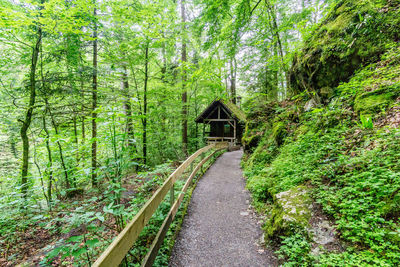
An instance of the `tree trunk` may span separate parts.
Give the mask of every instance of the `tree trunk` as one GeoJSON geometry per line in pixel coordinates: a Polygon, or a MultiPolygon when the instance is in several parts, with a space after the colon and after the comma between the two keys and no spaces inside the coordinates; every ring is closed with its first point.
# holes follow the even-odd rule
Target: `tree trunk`
{"type": "Polygon", "coordinates": [[[142,122],[143,126],[143,161],[146,166],[147,162],[147,95],[148,75],[148,60],[149,42],[147,42],[145,50],[145,69],[144,76],[145,74],[144,81],[144,87],[143,106],[143,118],[142,122]]]}
{"type": "Polygon", "coordinates": [[[80,166],[79,165],[79,143],[78,138],[77,121],[77,115],[75,111],[74,110],[73,121],[74,138],[74,142],[76,147],[76,155],[75,153],[76,159],[76,167],[80,166]]]}
{"type": "MultiPolygon", "coordinates": [[[[167,111],[165,106],[165,102],[168,96],[167,91],[167,71],[168,65],[167,61],[166,42],[162,42],[162,61],[163,65],[161,68],[161,79],[164,85],[163,89],[162,90],[161,100],[159,101],[159,105],[161,109],[160,120],[160,125],[161,131],[160,136],[160,140],[158,140],[158,148],[159,146],[158,152],[162,159],[166,157],[165,152],[165,147],[164,149],[165,143],[166,145],[168,141],[167,138],[167,125],[166,121],[167,111]]],[[[163,37],[165,40],[165,34],[163,31],[163,37]]]]}
{"type": "MultiPolygon", "coordinates": [[[[57,144],[60,156],[61,164],[63,169],[66,185],[67,188],[71,188],[70,183],[68,175],[68,170],[67,170],[63,154],[63,152],[61,144],[59,140],[56,141],[57,144]]],[[[49,113],[53,127],[58,138],[59,133],[57,124],[56,123],[53,115],[48,104],[48,100],[46,99],[45,98],[46,108],[49,113]]]]}
{"type": "Polygon", "coordinates": [[[131,159],[131,160],[135,160],[136,148],[134,140],[134,133],[132,115],[132,109],[130,100],[129,83],[128,78],[127,69],[126,65],[123,66],[122,81],[122,85],[125,99],[124,102],[124,109],[126,117],[126,131],[128,138],[128,149],[131,159]]]}
{"type": "Polygon", "coordinates": [[[186,25],[185,27],[186,20],[185,5],[184,0],[181,0],[181,14],[183,26],[182,37],[182,50],[181,54],[182,68],[182,91],[183,89],[182,98],[182,150],[185,156],[189,155],[188,154],[187,148],[188,144],[187,127],[188,129],[187,122],[187,97],[186,78],[187,80],[186,73],[186,69],[185,71],[187,58],[186,45],[186,39],[185,34],[186,25]]]}
{"type": "MultiPolygon", "coordinates": [[[[97,166],[97,123],[96,121],[97,117],[97,110],[96,112],[97,106],[97,42],[98,44],[97,37],[97,23],[98,22],[94,21],[94,25],[93,38],[94,38],[93,45],[93,72],[92,76],[93,80],[92,85],[92,110],[91,114],[92,118],[92,141],[91,156],[92,174],[91,176],[92,186],[97,186],[97,174],[96,170],[97,166]]],[[[97,11],[94,7],[94,16],[96,20],[97,11]]]]}
{"type": "Polygon", "coordinates": [[[279,32],[277,20],[275,7],[267,0],[266,0],[266,4],[268,9],[268,13],[270,17],[271,25],[271,29],[274,35],[275,39],[275,41],[278,45],[278,51],[280,56],[281,64],[282,71],[284,72],[286,83],[286,87],[289,83],[289,77],[287,68],[285,63],[284,60],[283,48],[279,32]]]}
{"type": "Polygon", "coordinates": [[[237,63],[235,57],[234,57],[230,60],[230,65],[231,79],[230,90],[232,104],[233,103],[237,104],[236,103],[236,73],[237,63]]]}
{"type": "Polygon", "coordinates": [[[29,84],[29,103],[27,111],[26,111],[24,120],[22,121],[22,125],[20,131],[20,135],[22,140],[23,154],[22,158],[21,177],[21,192],[24,198],[27,198],[28,181],[29,155],[29,139],[27,133],[31,123],[32,119],[33,113],[36,97],[36,72],[39,53],[42,40],[42,30],[41,26],[38,26],[37,35],[37,40],[35,45],[32,51],[30,71],[29,84]]]}
{"type": "Polygon", "coordinates": [[[47,128],[45,115],[47,111],[47,107],[46,110],[44,114],[43,115],[42,122],[43,120],[43,128],[46,134],[46,148],[48,156],[48,162],[46,171],[48,174],[48,179],[47,194],[49,203],[49,207],[51,211],[52,191],[53,173],[52,167],[53,165],[52,154],[50,146],[50,140],[49,142],[50,137],[49,132],[47,128]]]}
{"type": "Polygon", "coordinates": [[[85,142],[85,107],[84,103],[85,99],[84,94],[84,79],[81,73],[80,77],[81,81],[81,115],[80,120],[81,118],[81,144],[84,144],[85,142]]]}

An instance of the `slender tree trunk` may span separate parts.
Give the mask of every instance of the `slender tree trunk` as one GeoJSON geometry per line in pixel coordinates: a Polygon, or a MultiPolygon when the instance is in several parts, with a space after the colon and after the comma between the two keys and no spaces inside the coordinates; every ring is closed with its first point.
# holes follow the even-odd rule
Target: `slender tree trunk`
{"type": "Polygon", "coordinates": [[[77,115],[75,111],[74,110],[73,121],[74,138],[74,142],[76,147],[76,154],[75,152],[76,160],[76,167],[78,167],[79,163],[79,143],[78,139],[77,120],[77,115]]]}
{"type": "Polygon", "coordinates": [[[84,103],[85,99],[84,94],[84,80],[82,75],[82,73],[80,77],[81,81],[81,116],[80,115],[81,123],[81,144],[84,144],[85,142],[85,110],[84,103]]]}
{"type": "Polygon", "coordinates": [[[128,148],[131,159],[131,160],[135,160],[136,148],[134,140],[134,133],[132,115],[132,109],[130,99],[129,85],[127,69],[126,65],[123,66],[122,81],[122,85],[125,99],[124,102],[124,109],[126,117],[126,131],[128,138],[128,148]]]}
{"type": "Polygon", "coordinates": [[[187,97],[186,78],[187,80],[186,73],[186,64],[187,58],[185,28],[186,30],[185,22],[186,24],[186,18],[185,5],[184,0],[181,0],[181,14],[183,26],[182,37],[182,50],[181,54],[182,68],[182,92],[183,90],[182,97],[182,149],[185,156],[189,155],[188,154],[188,137],[187,132],[188,128],[187,121],[187,116],[188,112],[187,107],[187,97]]]}
{"type": "MultiPolygon", "coordinates": [[[[93,43],[93,70],[92,79],[93,77],[92,86],[92,110],[91,114],[92,118],[92,141],[91,156],[92,174],[91,176],[92,186],[97,186],[97,174],[96,170],[97,166],[97,122],[96,123],[97,115],[97,84],[97,53],[98,55],[97,46],[98,42],[97,37],[97,23],[98,22],[94,21],[94,27],[93,36],[94,40],[93,43]]],[[[94,8],[94,16],[96,20],[97,11],[98,9],[94,8]]]]}
{"type": "MultiPolygon", "coordinates": [[[[272,91],[272,95],[274,100],[278,100],[278,96],[279,80],[279,69],[275,69],[277,70],[274,70],[274,89],[275,89],[273,93],[272,91]]],[[[277,58],[279,57],[278,52],[278,46],[277,42],[274,42],[274,54],[275,58],[277,58]]]]}
{"type": "Polygon", "coordinates": [[[282,70],[284,73],[286,81],[286,85],[290,84],[289,83],[289,78],[288,71],[286,65],[284,61],[284,57],[283,48],[279,32],[277,20],[275,7],[268,1],[270,0],[266,0],[266,4],[268,9],[268,13],[270,17],[271,24],[271,29],[274,35],[275,39],[275,41],[278,45],[278,51],[280,56],[281,62],[281,66],[282,70]]]}
{"type": "MultiPolygon", "coordinates": [[[[57,144],[60,156],[61,164],[63,169],[66,185],[67,188],[71,188],[70,184],[67,167],[66,166],[63,154],[61,143],[58,139],[56,142],[57,144]]],[[[46,99],[45,98],[46,108],[49,113],[53,127],[57,136],[59,135],[58,126],[51,111],[49,106],[48,105],[48,100],[46,99]]]]}
{"type": "MultiPolygon", "coordinates": [[[[197,96],[197,83],[196,86],[194,90],[194,112],[196,117],[198,116],[199,110],[197,96]]],[[[195,150],[197,151],[199,147],[198,134],[198,123],[195,123],[195,139],[196,141],[195,146],[195,150]]]]}
{"type": "Polygon", "coordinates": [[[144,87],[143,106],[143,121],[142,119],[143,127],[143,161],[146,166],[147,162],[147,96],[148,76],[148,58],[149,46],[149,42],[147,42],[145,50],[145,69],[144,76],[145,74],[144,81],[144,87]]]}
{"type": "Polygon", "coordinates": [[[16,146],[15,135],[14,131],[11,131],[10,136],[10,148],[11,152],[16,160],[18,157],[18,155],[16,146]]]}
{"type": "Polygon", "coordinates": [[[48,180],[47,193],[49,204],[48,202],[49,206],[50,209],[51,211],[52,191],[53,174],[52,165],[53,167],[52,152],[50,146],[50,137],[49,132],[47,128],[46,120],[45,115],[47,111],[47,107],[46,110],[44,114],[43,115],[42,122],[43,120],[43,128],[46,134],[46,148],[48,156],[48,162],[46,171],[48,174],[48,180]]]}
{"type": "MultiPolygon", "coordinates": [[[[165,151],[164,147],[167,142],[168,142],[167,137],[167,126],[166,121],[167,111],[165,106],[165,102],[168,96],[167,95],[167,77],[166,79],[167,73],[167,68],[168,68],[167,64],[166,42],[162,42],[162,59],[163,65],[161,69],[161,79],[164,85],[162,92],[161,100],[159,104],[161,109],[160,120],[161,129],[160,136],[161,137],[159,141],[158,142],[158,147],[159,147],[158,151],[162,158],[165,158],[165,151]]],[[[163,31],[163,37],[165,40],[165,34],[163,31]]]]}
{"type": "Polygon", "coordinates": [[[43,178],[42,172],[38,161],[36,149],[36,143],[32,132],[32,140],[34,140],[33,145],[33,151],[34,155],[33,156],[34,160],[34,164],[36,165],[39,175],[40,179],[42,192],[44,197],[45,198],[49,208],[50,206],[50,205],[48,197],[45,191],[44,183],[43,178]]]}
{"type": "Polygon", "coordinates": [[[20,131],[20,135],[22,140],[23,154],[22,158],[21,177],[21,192],[24,198],[27,198],[28,181],[29,155],[29,139],[27,133],[30,126],[32,120],[34,107],[36,98],[36,72],[39,53],[42,40],[42,29],[40,25],[38,25],[37,34],[37,40],[35,45],[32,51],[30,71],[29,84],[29,102],[28,106],[20,131]]]}
{"type": "Polygon", "coordinates": [[[236,71],[237,65],[235,57],[233,57],[230,61],[230,62],[231,82],[230,86],[231,100],[234,103],[236,103],[236,71]]]}

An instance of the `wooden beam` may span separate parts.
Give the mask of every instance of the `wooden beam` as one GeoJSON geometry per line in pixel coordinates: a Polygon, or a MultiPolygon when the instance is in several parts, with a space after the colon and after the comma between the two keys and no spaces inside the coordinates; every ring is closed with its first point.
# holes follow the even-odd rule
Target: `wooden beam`
{"type": "Polygon", "coordinates": [[[231,119],[205,119],[204,121],[208,122],[215,121],[223,121],[230,122],[228,121],[232,122],[235,120],[231,119]]]}
{"type": "Polygon", "coordinates": [[[227,111],[229,110],[225,110],[227,109],[222,105],[222,108],[226,115],[232,119],[234,119],[234,117],[227,111]]]}
{"type": "Polygon", "coordinates": [[[135,216],[126,226],[100,256],[92,266],[99,267],[97,266],[108,267],[118,266],[132,246],[147,223],[175,182],[184,171],[188,165],[194,161],[200,154],[209,150],[215,146],[213,143],[197,151],[188,158],[170,175],[164,183],[145,204],[135,216]]]}

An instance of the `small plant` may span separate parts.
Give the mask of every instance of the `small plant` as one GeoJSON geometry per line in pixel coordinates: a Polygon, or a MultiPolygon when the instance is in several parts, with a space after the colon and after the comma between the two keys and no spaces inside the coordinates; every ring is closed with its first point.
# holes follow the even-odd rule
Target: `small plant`
{"type": "Polygon", "coordinates": [[[307,264],[311,260],[309,253],[311,249],[311,245],[308,241],[306,237],[306,233],[297,232],[293,235],[286,237],[282,236],[281,246],[279,250],[277,251],[278,257],[282,259],[286,259],[285,266],[297,266],[301,263],[302,266],[307,266],[307,264]]]}
{"type": "Polygon", "coordinates": [[[372,118],[368,116],[360,115],[360,119],[362,127],[365,129],[373,129],[373,123],[372,118]]]}

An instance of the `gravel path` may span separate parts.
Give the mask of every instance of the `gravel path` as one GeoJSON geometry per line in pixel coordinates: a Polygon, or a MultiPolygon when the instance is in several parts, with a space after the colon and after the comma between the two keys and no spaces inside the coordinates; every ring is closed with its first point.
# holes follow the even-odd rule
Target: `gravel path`
{"type": "Polygon", "coordinates": [[[243,151],[226,152],[214,163],[199,182],[192,195],[191,201],[181,229],[172,252],[169,266],[256,266],[276,266],[272,252],[265,250],[257,245],[262,235],[262,231],[249,207],[250,195],[245,189],[245,184],[240,167],[240,161],[243,151]]]}

